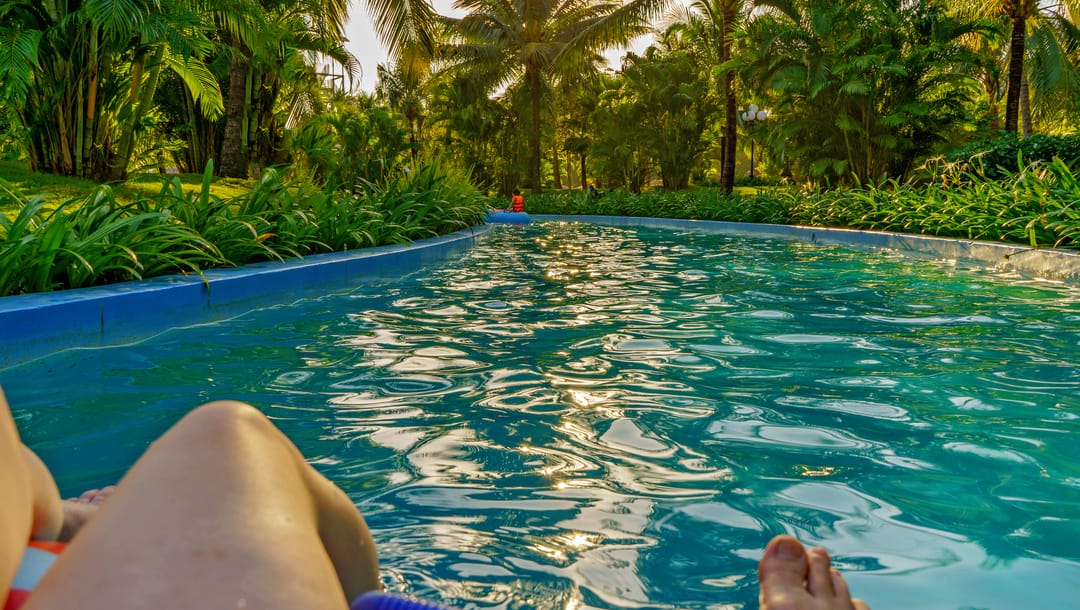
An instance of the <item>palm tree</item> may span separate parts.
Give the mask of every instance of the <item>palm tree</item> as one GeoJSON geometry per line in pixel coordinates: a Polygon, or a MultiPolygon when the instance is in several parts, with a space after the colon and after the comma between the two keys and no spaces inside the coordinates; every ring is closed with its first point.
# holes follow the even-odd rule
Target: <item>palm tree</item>
{"type": "Polygon", "coordinates": [[[430,55],[435,51],[434,32],[440,20],[428,0],[364,0],[372,18],[375,31],[389,52],[390,59],[397,59],[403,51],[422,49],[430,55]]]}
{"type": "Polygon", "coordinates": [[[492,188],[508,193],[519,184],[524,167],[520,157],[516,152],[525,148],[519,121],[521,113],[515,111],[513,97],[490,98],[486,89],[467,76],[463,75],[446,81],[436,81],[432,88],[429,134],[447,155],[469,170],[472,183],[486,189],[492,188]]]}
{"type": "Polygon", "coordinates": [[[651,148],[653,142],[646,130],[633,127],[645,123],[645,110],[636,98],[636,92],[625,86],[626,79],[621,77],[605,77],[601,94],[591,115],[591,119],[596,130],[590,145],[594,165],[607,184],[619,186],[635,193],[640,193],[652,169],[651,148]]]}
{"type": "MultiPolygon", "coordinates": [[[[1080,2],[1074,2],[1070,5],[1060,1],[1057,6],[1042,10],[1030,29],[1026,47],[1029,51],[1025,63],[1025,73],[1031,94],[1030,109],[1024,122],[1026,136],[1031,134],[1031,114],[1045,123],[1054,122],[1071,129],[1077,128],[1076,118],[1080,113],[1080,2]]],[[[1021,98],[1021,116],[1025,116],[1022,93],[1021,98]]]]}
{"type": "Polygon", "coordinates": [[[948,17],[933,0],[877,0],[856,5],[839,5],[829,0],[772,0],[770,10],[752,20],[739,63],[748,82],[757,84],[775,111],[767,127],[784,146],[787,161],[807,177],[843,180],[853,176],[862,181],[878,181],[884,176],[902,178],[916,161],[968,120],[979,85],[974,76],[981,66],[979,57],[960,42],[966,37],[987,34],[987,24],[948,17]]]}
{"type": "Polygon", "coordinates": [[[659,167],[664,189],[679,190],[687,188],[690,175],[705,149],[705,142],[702,137],[709,113],[707,99],[708,82],[694,57],[695,45],[671,35],[664,37],[662,50],[656,46],[649,47],[643,56],[628,55],[618,79],[625,96],[637,109],[639,121],[634,125],[648,144],[650,155],[659,167]]]}
{"type": "Polygon", "coordinates": [[[605,47],[624,43],[646,28],[636,14],[625,11],[615,0],[463,0],[457,5],[470,12],[462,19],[447,19],[458,39],[445,47],[442,56],[451,64],[449,69],[469,72],[493,91],[503,87],[522,87],[526,93],[529,103],[529,150],[528,183],[534,189],[541,189],[541,116],[544,99],[552,82],[580,75],[587,66],[595,64],[598,51],[605,47]]]}
{"type": "MultiPolygon", "coordinates": [[[[1011,35],[1009,49],[1009,60],[1005,123],[1005,130],[1011,132],[1017,132],[1020,104],[1020,96],[1023,77],[1023,69],[1027,31],[1027,20],[1038,11],[1038,0],[1001,0],[1000,9],[1009,19],[1011,23],[1011,35]]],[[[994,3],[984,3],[983,6],[993,6],[994,3]]]]}
{"type": "MultiPolygon", "coordinates": [[[[251,0],[247,5],[246,26],[227,33],[233,52],[228,87],[225,128],[218,171],[222,176],[247,178],[252,147],[258,130],[267,131],[281,87],[281,75],[285,64],[298,51],[313,51],[335,60],[351,75],[357,73],[358,63],[344,48],[348,0],[251,0]]],[[[263,147],[262,156],[266,156],[268,147],[263,147]]]]}
{"type": "Polygon", "coordinates": [[[1080,15],[1080,3],[1075,0],[1061,0],[1057,2],[1043,2],[1039,0],[996,0],[990,1],[965,0],[954,5],[957,12],[981,18],[1000,17],[1008,21],[1009,36],[1005,122],[1005,130],[1013,133],[1017,132],[1027,82],[1035,83],[1043,90],[1064,90],[1070,98],[1080,74],[1068,48],[1075,48],[1080,35],[1077,29],[1077,19],[1080,15]],[[1037,65],[1041,69],[1033,73],[1025,69],[1026,61],[1033,54],[1037,65]],[[1034,42],[1034,54],[1029,53],[1029,42],[1034,42]]]}
{"type": "MultiPolygon", "coordinates": [[[[676,31],[681,30],[700,41],[707,54],[716,64],[724,68],[732,59],[734,36],[738,25],[746,19],[750,6],[745,0],[693,0],[681,11],[676,11],[672,16],[674,20],[673,27],[676,31]]],[[[730,193],[734,187],[735,157],[737,139],[738,113],[733,70],[726,66],[720,73],[720,86],[724,111],[724,132],[721,142],[721,188],[730,193]]]]}
{"type": "Polygon", "coordinates": [[[179,76],[204,113],[212,116],[222,111],[220,89],[202,60],[213,48],[207,34],[209,30],[192,0],[132,0],[122,3],[45,0],[9,0],[0,5],[0,58],[0,75],[6,100],[16,111],[20,124],[26,130],[31,169],[102,180],[124,178],[163,71],[170,70],[179,76]]]}
{"type": "Polygon", "coordinates": [[[562,127],[569,132],[564,141],[564,150],[578,156],[579,186],[582,191],[586,190],[588,186],[587,161],[594,131],[591,119],[592,112],[596,109],[603,79],[578,82],[563,95],[560,100],[563,111],[562,127]]]}
{"type": "Polygon", "coordinates": [[[405,120],[408,126],[412,160],[416,160],[419,150],[419,133],[423,126],[426,111],[427,91],[431,75],[431,55],[422,46],[413,42],[402,49],[390,68],[381,64],[377,67],[378,75],[378,83],[376,87],[376,95],[386,101],[392,109],[399,113],[405,120]]]}

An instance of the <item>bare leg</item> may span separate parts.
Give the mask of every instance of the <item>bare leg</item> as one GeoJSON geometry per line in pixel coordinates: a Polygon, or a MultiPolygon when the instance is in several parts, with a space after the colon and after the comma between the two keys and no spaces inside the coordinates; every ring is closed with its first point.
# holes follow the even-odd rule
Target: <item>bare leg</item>
{"type": "Polygon", "coordinates": [[[29,540],[55,540],[60,531],[63,521],[62,503],[52,475],[38,456],[22,444],[4,395],[0,390],[0,489],[4,490],[4,507],[0,512],[0,594],[5,596],[20,563],[26,544],[29,540]]]}
{"type": "Polygon", "coordinates": [[[33,497],[29,473],[23,463],[22,445],[13,420],[2,392],[0,392],[0,488],[5,492],[4,509],[0,511],[0,590],[5,595],[14,577],[30,535],[33,518],[33,497]]]}
{"type": "Polygon", "coordinates": [[[868,606],[860,600],[852,598],[845,582],[838,571],[830,567],[830,558],[826,550],[820,547],[806,550],[800,542],[791,536],[782,535],[774,538],[767,547],[760,562],[758,571],[760,586],[759,602],[761,610],[869,610],[868,606]]]}
{"type": "Polygon", "coordinates": [[[147,450],[40,583],[26,609],[68,607],[121,609],[128,608],[344,608],[351,597],[380,586],[374,544],[359,512],[343,492],[309,466],[289,440],[255,409],[237,402],[217,402],[195,409],[147,450]]]}

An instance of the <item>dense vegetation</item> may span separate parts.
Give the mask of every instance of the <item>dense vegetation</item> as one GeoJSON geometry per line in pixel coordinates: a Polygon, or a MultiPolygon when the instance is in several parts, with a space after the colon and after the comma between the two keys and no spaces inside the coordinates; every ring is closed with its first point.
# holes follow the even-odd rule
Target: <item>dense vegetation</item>
{"type": "Polygon", "coordinates": [[[15,187],[6,189],[0,232],[1,294],[64,287],[411,239],[480,221],[484,192],[505,195],[519,185],[530,190],[529,209],[821,224],[1000,239],[1073,247],[1080,105],[1080,4],[1075,0],[860,0],[838,3],[828,0],[462,0],[460,19],[440,17],[426,0],[366,0],[390,55],[373,94],[353,90],[358,61],[344,48],[348,2],[336,0],[4,0],[0,7],[0,169],[15,182],[25,169],[84,179],[85,189],[64,199],[15,187]],[[206,166],[253,188],[223,197],[207,190],[208,175],[192,194],[170,177],[160,192],[144,190],[148,174],[199,174],[206,166]],[[650,30],[656,38],[651,48],[623,56],[619,70],[609,71],[602,54],[650,30]],[[750,198],[735,195],[736,179],[777,186],[750,198]],[[542,191],[584,190],[592,182],[609,193],[600,200],[542,191]],[[936,157],[946,161],[930,173],[919,170],[936,157]],[[745,121],[751,103],[764,110],[745,121]]]}
{"type": "Polygon", "coordinates": [[[1004,175],[1001,180],[987,180],[977,162],[937,164],[924,182],[900,184],[896,180],[850,188],[812,190],[793,188],[764,189],[755,196],[729,195],[706,189],[675,192],[660,191],[635,195],[616,191],[594,198],[582,193],[551,193],[530,198],[528,206],[532,213],[563,214],[587,214],[698,219],[737,222],[788,224],[902,232],[959,238],[1007,241],[1041,247],[1080,248],[1080,178],[1060,159],[1034,164],[1017,171],[993,170],[1004,175]]]}
{"type": "Polygon", "coordinates": [[[245,194],[225,198],[211,193],[209,167],[199,190],[185,190],[178,178],[163,181],[158,194],[121,204],[109,186],[99,186],[84,196],[69,199],[51,208],[44,196],[27,197],[6,183],[0,183],[0,209],[14,210],[13,217],[0,214],[0,296],[145,278],[170,273],[200,273],[203,269],[397,243],[448,233],[480,222],[488,202],[461,175],[436,162],[350,192],[317,188],[309,182],[284,180],[278,172],[268,169],[245,194]]]}
{"type": "Polygon", "coordinates": [[[948,153],[997,131],[1060,134],[1074,131],[1080,111],[1080,9],[1075,2],[932,0],[694,0],[685,4],[667,0],[466,0],[462,18],[441,18],[425,0],[367,0],[393,59],[381,69],[375,95],[351,91],[358,64],[344,46],[348,4],[342,0],[238,0],[221,5],[193,0],[7,0],[0,10],[0,154],[27,162],[31,169],[102,181],[165,166],[198,173],[212,159],[220,176],[256,178],[264,167],[317,158],[327,150],[315,132],[325,132],[342,113],[370,125],[338,153],[391,167],[440,150],[485,189],[585,187],[584,182],[638,192],[656,180],[670,190],[713,179],[727,192],[747,169],[752,147],[759,171],[800,183],[831,184],[906,179],[925,157],[948,153]],[[620,70],[610,73],[601,55],[653,27],[657,39],[651,50],[625,56],[620,70]],[[769,110],[767,120],[744,125],[741,112],[752,103],[769,110]]]}

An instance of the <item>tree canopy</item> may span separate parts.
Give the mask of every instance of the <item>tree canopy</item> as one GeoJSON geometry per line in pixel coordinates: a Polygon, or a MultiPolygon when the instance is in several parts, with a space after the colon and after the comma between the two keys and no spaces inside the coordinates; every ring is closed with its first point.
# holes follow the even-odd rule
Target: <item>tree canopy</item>
{"type": "Polygon", "coordinates": [[[378,163],[404,164],[440,156],[460,165],[477,185],[505,193],[517,186],[583,188],[592,181],[608,188],[645,189],[652,183],[671,190],[709,182],[729,191],[755,155],[759,177],[831,183],[908,177],[922,160],[1007,131],[1058,135],[1075,130],[1080,110],[1080,33],[1076,1],[859,0],[840,5],[824,0],[627,0],[461,0],[462,18],[440,17],[426,0],[367,0],[375,28],[391,52],[373,97],[353,90],[358,64],[344,46],[348,3],[342,0],[2,0],[0,9],[0,153],[42,171],[109,181],[157,167],[200,172],[211,160],[220,174],[246,178],[269,166],[322,159],[303,166],[339,180],[327,164],[337,159],[351,167],[370,167],[358,155],[378,155],[378,163]],[[608,66],[603,53],[622,48],[644,32],[654,35],[651,48],[635,47],[618,66],[608,66]],[[768,119],[753,127],[739,118],[752,103],[767,110],[768,119]],[[344,136],[362,127],[376,139],[360,142],[344,136]]]}

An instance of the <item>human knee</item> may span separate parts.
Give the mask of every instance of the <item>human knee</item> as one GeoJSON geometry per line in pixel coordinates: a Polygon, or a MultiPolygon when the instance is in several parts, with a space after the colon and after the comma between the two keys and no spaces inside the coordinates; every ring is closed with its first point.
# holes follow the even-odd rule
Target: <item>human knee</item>
{"type": "Polygon", "coordinates": [[[230,400],[210,402],[199,406],[188,414],[177,424],[177,428],[187,431],[193,431],[203,438],[212,437],[219,434],[232,435],[238,432],[242,434],[276,431],[275,426],[256,408],[246,403],[230,400]]]}

